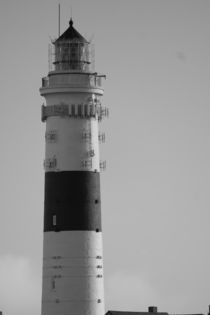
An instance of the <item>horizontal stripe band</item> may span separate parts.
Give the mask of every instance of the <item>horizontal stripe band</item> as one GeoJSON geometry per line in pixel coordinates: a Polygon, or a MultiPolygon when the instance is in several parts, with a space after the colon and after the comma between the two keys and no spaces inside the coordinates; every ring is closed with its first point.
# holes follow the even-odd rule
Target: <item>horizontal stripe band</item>
{"type": "Polygon", "coordinates": [[[100,187],[100,176],[98,172],[78,171],[67,171],[65,172],[49,172],[45,173],[45,199],[44,222],[44,231],[65,231],[78,230],[101,231],[100,187]]]}

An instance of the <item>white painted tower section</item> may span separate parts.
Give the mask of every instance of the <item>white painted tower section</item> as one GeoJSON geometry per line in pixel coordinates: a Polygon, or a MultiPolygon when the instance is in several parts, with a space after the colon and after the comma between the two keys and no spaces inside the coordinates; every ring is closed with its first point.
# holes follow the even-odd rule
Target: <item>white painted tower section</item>
{"type": "Polygon", "coordinates": [[[66,231],[64,232],[46,232],[44,238],[44,252],[43,275],[43,289],[42,314],[50,314],[55,315],[60,314],[64,315],[71,314],[79,315],[84,314],[105,315],[104,304],[103,271],[102,258],[102,233],[93,231],[66,231]]]}

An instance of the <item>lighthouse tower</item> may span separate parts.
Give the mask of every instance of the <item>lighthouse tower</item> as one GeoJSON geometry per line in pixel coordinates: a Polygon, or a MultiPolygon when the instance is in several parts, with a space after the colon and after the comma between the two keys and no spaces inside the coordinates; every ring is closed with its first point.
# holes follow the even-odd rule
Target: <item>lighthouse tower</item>
{"type": "Polygon", "coordinates": [[[101,106],[101,98],[103,91],[101,83],[104,76],[97,73],[93,70],[91,59],[91,45],[74,27],[71,18],[68,29],[53,42],[50,54],[50,63],[51,67],[48,76],[42,79],[42,86],[39,93],[45,98],[45,103],[42,107],[42,121],[46,123],[46,130],[45,139],[46,145],[44,165],[45,171],[44,233],[43,267],[42,306],[42,315],[104,315],[103,270],[100,183],[100,170],[105,167],[105,163],[99,160],[99,141],[104,141],[104,134],[99,133],[98,124],[107,113],[107,109],[101,106]]]}

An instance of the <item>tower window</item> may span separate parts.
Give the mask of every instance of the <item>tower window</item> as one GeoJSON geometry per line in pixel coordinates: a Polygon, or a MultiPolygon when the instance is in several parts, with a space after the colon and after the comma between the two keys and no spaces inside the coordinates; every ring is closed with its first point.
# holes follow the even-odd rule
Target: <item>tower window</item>
{"type": "Polygon", "coordinates": [[[57,222],[57,220],[56,215],[53,215],[53,226],[56,226],[57,222]]]}
{"type": "Polygon", "coordinates": [[[57,130],[50,130],[46,132],[45,136],[46,142],[50,143],[54,143],[57,142],[57,130]]]}

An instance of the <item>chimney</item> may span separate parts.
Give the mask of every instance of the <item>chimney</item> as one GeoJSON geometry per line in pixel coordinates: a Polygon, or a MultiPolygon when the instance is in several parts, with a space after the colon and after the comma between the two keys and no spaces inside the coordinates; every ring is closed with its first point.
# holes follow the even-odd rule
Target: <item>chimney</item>
{"type": "MultiPolygon", "coordinates": [[[[158,312],[158,308],[155,306],[149,306],[148,308],[148,312],[151,313],[157,313],[158,312]]],[[[209,313],[209,315],[210,315],[210,314],[209,313]]]]}

